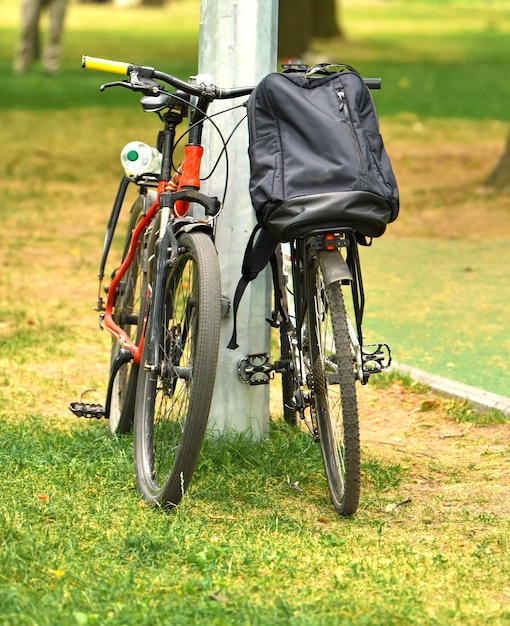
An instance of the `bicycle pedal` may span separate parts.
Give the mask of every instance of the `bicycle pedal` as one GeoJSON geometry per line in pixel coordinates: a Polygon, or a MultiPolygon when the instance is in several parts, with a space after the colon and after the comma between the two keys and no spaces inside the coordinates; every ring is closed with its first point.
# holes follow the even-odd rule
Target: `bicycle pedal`
{"type": "Polygon", "coordinates": [[[77,417],[81,417],[91,419],[101,419],[106,417],[105,409],[102,405],[98,404],[91,404],[79,402],[70,402],[69,407],[70,411],[77,417]]]}
{"type": "Polygon", "coordinates": [[[270,362],[270,357],[265,353],[258,353],[256,354],[252,354],[240,360],[238,364],[238,372],[240,380],[245,383],[251,385],[256,385],[269,384],[272,377],[271,374],[274,369],[273,365],[270,362]]]}
{"type": "Polygon", "coordinates": [[[372,344],[363,344],[361,351],[361,355],[363,368],[363,372],[368,375],[381,372],[384,369],[388,368],[391,364],[391,349],[389,345],[385,343],[376,343],[372,344]]]}

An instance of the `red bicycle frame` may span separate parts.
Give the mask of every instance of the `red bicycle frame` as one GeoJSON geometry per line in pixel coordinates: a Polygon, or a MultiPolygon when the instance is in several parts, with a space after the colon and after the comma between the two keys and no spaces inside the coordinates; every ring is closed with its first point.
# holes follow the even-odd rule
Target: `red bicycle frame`
{"type": "MultiPolygon", "coordinates": [[[[161,193],[169,191],[180,191],[184,189],[200,190],[200,169],[203,150],[202,145],[187,144],[184,149],[184,160],[177,172],[170,181],[159,180],[156,199],[137,225],[133,231],[128,251],[122,263],[116,272],[108,288],[108,294],[106,304],[102,318],[102,325],[120,344],[122,348],[131,352],[134,364],[139,366],[144,342],[146,319],[144,319],[139,344],[134,343],[125,331],[113,319],[112,312],[118,287],[120,282],[133,261],[137,249],[141,242],[141,235],[157,214],[160,208],[159,200],[161,193]]],[[[181,218],[187,215],[190,202],[183,200],[176,200],[172,211],[175,218],[181,218]]]]}

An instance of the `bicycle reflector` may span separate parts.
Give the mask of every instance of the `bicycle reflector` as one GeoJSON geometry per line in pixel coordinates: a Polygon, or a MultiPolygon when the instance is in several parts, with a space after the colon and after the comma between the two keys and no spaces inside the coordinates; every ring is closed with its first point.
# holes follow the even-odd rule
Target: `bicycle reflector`
{"type": "Polygon", "coordinates": [[[337,249],[336,235],[332,234],[326,234],[324,238],[324,249],[327,251],[332,251],[337,249]]]}

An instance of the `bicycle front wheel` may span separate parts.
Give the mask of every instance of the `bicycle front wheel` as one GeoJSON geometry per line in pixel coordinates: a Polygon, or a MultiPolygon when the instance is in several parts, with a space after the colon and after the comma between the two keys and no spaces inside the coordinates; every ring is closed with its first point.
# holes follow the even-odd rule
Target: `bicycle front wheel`
{"type": "Polygon", "coordinates": [[[311,387],[316,415],[318,432],[327,481],[333,504],[338,513],[346,516],[354,514],[358,506],[360,489],[360,449],[358,416],[352,353],[347,321],[347,315],[340,283],[326,284],[320,264],[316,262],[309,274],[308,313],[308,325],[311,387]]]}
{"type": "Polygon", "coordinates": [[[150,312],[138,381],[135,415],[135,471],[138,490],[147,503],[171,509],[179,503],[190,483],[204,438],[213,391],[218,353],[221,307],[220,278],[217,256],[213,242],[207,234],[199,231],[181,235],[178,242],[182,251],[174,268],[168,269],[164,282],[163,305],[159,313],[154,310],[150,312]],[[150,347],[149,337],[157,338],[157,363],[148,363],[150,347]]]}

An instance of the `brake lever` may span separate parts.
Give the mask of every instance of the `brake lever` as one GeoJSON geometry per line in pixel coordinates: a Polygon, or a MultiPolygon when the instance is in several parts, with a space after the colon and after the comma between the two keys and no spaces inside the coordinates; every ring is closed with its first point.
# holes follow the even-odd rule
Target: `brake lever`
{"type": "Polygon", "coordinates": [[[122,87],[130,89],[134,91],[142,92],[145,96],[151,96],[159,94],[165,91],[163,87],[156,82],[150,79],[145,79],[139,80],[138,76],[132,73],[131,77],[131,81],[115,81],[101,85],[100,90],[103,91],[108,88],[113,87],[122,87]]]}
{"type": "Polygon", "coordinates": [[[115,81],[113,82],[112,82],[101,85],[100,90],[101,91],[103,91],[108,88],[113,87],[118,87],[116,86],[124,87],[130,89],[132,89],[132,84],[128,81],[115,81]]]}

